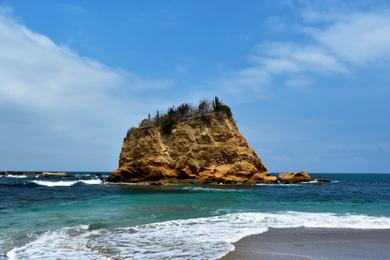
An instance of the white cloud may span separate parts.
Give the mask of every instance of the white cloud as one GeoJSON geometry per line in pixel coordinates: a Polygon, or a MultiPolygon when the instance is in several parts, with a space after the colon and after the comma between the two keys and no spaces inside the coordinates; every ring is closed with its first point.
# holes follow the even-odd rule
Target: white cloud
{"type": "Polygon", "coordinates": [[[231,73],[224,78],[217,81],[217,85],[228,95],[232,93],[236,96],[240,94],[260,97],[269,94],[271,88],[275,83],[289,86],[308,85],[313,81],[313,74],[332,75],[342,75],[356,71],[363,66],[383,62],[388,62],[390,58],[390,12],[385,10],[380,12],[344,14],[329,14],[313,12],[303,12],[304,24],[289,26],[298,29],[304,37],[308,37],[305,41],[301,39],[294,41],[261,43],[255,47],[255,51],[250,58],[251,65],[247,67],[231,73]]]}
{"type": "MultiPolygon", "coordinates": [[[[10,10],[2,8],[0,12],[0,113],[6,115],[1,119],[8,127],[0,127],[0,143],[4,144],[8,143],[8,153],[14,154],[15,158],[26,155],[22,152],[33,150],[33,154],[39,154],[43,157],[64,154],[71,154],[72,150],[63,150],[64,146],[78,147],[85,150],[85,154],[81,154],[78,162],[74,162],[69,166],[74,168],[91,167],[92,163],[85,159],[96,153],[96,168],[104,168],[115,167],[115,163],[107,167],[111,160],[116,161],[123,135],[129,127],[137,123],[148,108],[144,106],[145,102],[157,102],[146,95],[146,91],[157,91],[166,89],[175,83],[170,80],[147,79],[131,72],[111,68],[94,60],[83,57],[66,47],[58,45],[46,36],[32,31],[12,17],[10,10]],[[18,142],[18,147],[13,147],[13,139],[18,139],[17,134],[25,135],[29,132],[35,132],[34,138],[23,139],[25,143],[18,142]]],[[[8,162],[0,159],[1,167],[7,167],[8,162]]],[[[48,162],[46,158],[41,158],[41,166],[48,162]]]]}
{"type": "Polygon", "coordinates": [[[323,31],[315,31],[312,35],[318,43],[333,52],[335,56],[344,62],[354,65],[364,65],[368,63],[383,60],[390,61],[390,12],[381,12],[379,13],[357,14],[346,16],[331,25],[323,31]]]}
{"type": "Polygon", "coordinates": [[[106,99],[120,88],[127,88],[131,90],[162,89],[173,83],[169,81],[147,80],[136,75],[109,68],[98,62],[81,56],[65,47],[59,46],[45,36],[31,31],[24,26],[7,16],[0,16],[0,97],[7,100],[34,106],[45,106],[51,108],[61,106],[75,106],[82,105],[87,101],[106,99]]]}

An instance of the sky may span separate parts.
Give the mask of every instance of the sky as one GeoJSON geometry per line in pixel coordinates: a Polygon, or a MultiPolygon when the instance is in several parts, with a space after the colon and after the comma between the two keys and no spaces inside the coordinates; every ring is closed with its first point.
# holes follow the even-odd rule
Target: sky
{"type": "Polygon", "coordinates": [[[255,1],[223,0],[201,1],[191,0],[143,1],[59,1],[55,0],[21,1],[0,0],[0,170],[39,170],[110,171],[116,168],[123,138],[130,127],[137,126],[140,121],[157,110],[164,111],[170,106],[186,102],[197,104],[198,100],[218,96],[232,108],[233,114],[240,130],[271,172],[302,170],[313,172],[390,173],[390,1],[313,1],[273,0],[255,1]]]}

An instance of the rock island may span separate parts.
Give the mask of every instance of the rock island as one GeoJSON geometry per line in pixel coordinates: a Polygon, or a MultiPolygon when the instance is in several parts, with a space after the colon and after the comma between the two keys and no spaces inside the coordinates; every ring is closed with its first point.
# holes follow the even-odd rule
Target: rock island
{"type": "Polygon", "coordinates": [[[107,178],[107,182],[120,182],[158,184],[179,183],[191,183],[195,184],[210,183],[273,183],[277,181],[277,176],[271,176],[263,163],[239,131],[232,115],[231,109],[216,97],[212,102],[204,100],[196,107],[186,103],[176,107],[169,108],[166,114],[161,115],[158,111],[153,118],[149,116],[140,123],[139,127],[129,129],[123,143],[119,161],[119,167],[107,178]]]}

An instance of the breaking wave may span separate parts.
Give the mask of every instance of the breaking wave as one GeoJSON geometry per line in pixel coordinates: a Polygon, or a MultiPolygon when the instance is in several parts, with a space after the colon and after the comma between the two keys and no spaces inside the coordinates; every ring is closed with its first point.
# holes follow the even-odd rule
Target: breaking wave
{"type": "Polygon", "coordinates": [[[9,174],[5,175],[0,175],[0,177],[11,178],[27,178],[27,176],[25,175],[16,175],[9,174]]]}
{"type": "Polygon", "coordinates": [[[48,231],[33,241],[20,247],[16,247],[7,253],[9,259],[125,259],[175,259],[179,258],[192,259],[218,259],[234,249],[233,243],[247,236],[265,232],[270,228],[291,228],[295,227],[328,228],[379,229],[390,229],[390,217],[376,217],[364,215],[340,215],[329,213],[281,212],[279,213],[235,213],[219,216],[161,222],[125,228],[118,228],[113,230],[103,229],[93,230],[89,225],[62,228],[55,231],[48,231]]]}
{"type": "Polygon", "coordinates": [[[92,179],[88,180],[84,180],[66,181],[48,181],[34,180],[31,182],[41,186],[54,187],[58,187],[62,186],[64,187],[68,186],[72,186],[76,184],[82,183],[87,184],[100,184],[103,182],[99,179],[92,179]]]}

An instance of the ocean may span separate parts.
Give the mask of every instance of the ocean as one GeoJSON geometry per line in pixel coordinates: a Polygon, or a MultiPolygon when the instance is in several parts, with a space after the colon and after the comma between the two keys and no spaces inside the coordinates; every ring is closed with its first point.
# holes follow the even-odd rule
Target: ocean
{"type": "Polygon", "coordinates": [[[234,249],[233,243],[247,236],[265,232],[270,228],[288,228],[301,227],[324,228],[382,229],[390,229],[390,174],[312,174],[312,177],[321,177],[330,178],[333,182],[320,185],[316,183],[260,185],[182,185],[154,186],[123,184],[107,184],[91,174],[74,172],[75,177],[59,178],[54,179],[46,178],[11,176],[0,176],[0,259],[176,259],[218,259],[234,249]]]}

